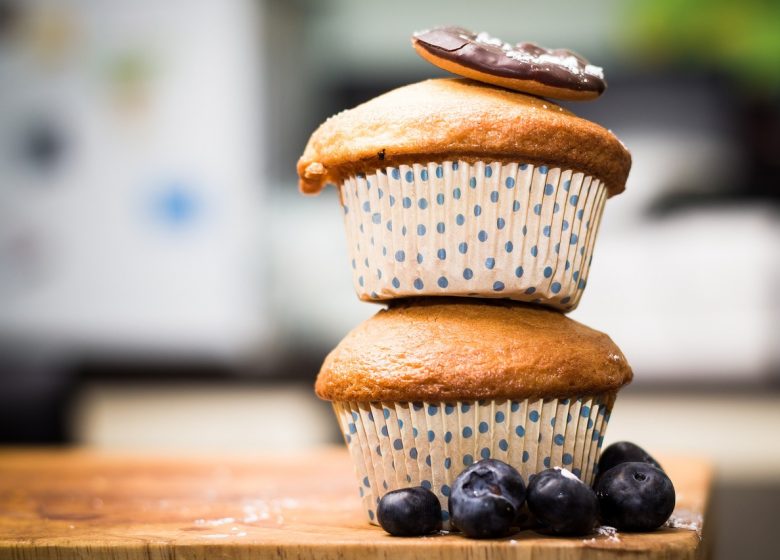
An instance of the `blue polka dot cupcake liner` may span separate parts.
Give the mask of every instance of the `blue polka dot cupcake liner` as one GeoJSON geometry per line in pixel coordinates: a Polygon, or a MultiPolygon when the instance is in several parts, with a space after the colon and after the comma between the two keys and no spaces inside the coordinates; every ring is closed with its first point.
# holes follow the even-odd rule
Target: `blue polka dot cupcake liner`
{"type": "Polygon", "coordinates": [[[372,301],[414,296],[444,295],[503,298],[545,304],[564,311],[576,308],[586,285],[599,224],[608,194],[602,181],[577,171],[520,163],[447,161],[382,168],[372,173],[352,175],[341,184],[340,193],[355,288],[361,300],[372,301]]]}
{"type": "Polygon", "coordinates": [[[449,530],[448,498],[456,477],[473,462],[488,458],[499,459],[515,467],[527,482],[531,475],[551,467],[565,467],[590,485],[593,481],[594,471],[615,396],[611,394],[563,399],[497,400],[450,402],[377,403],[335,402],[333,406],[355,467],[360,495],[370,523],[377,524],[376,509],[382,496],[392,490],[413,486],[422,486],[433,491],[440,501],[444,528],[449,530]]]}

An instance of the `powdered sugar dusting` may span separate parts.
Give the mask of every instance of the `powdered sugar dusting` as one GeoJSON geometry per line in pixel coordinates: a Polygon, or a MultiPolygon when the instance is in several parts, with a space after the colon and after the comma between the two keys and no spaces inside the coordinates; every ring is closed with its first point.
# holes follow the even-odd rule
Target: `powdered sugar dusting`
{"type": "Polygon", "coordinates": [[[609,526],[598,526],[595,530],[598,536],[607,538],[604,540],[599,540],[595,537],[588,539],[584,539],[581,541],[585,544],[596,544],[597,542],[620,543],[621,541],[618,535],[618,532],[616,528],[609,526]]]}
{"type": "Polygon", "coordinates": [[[702,515],[685,510],[681,510],[674,513],[665,524],[667,527],[679,529],[687,529],[695,532],[700,540],[702,536],[703,519],[702,515]]]}
{"type": "Polygon", "coordinates": [[[507,57],[524,63],[540,65],[543,64],[551,64],[563,67],[572,74],[577,75],[583,74],[595,77],[600,79],[604,79],[603,68],[590,64],[582,65],[580,60],[576,57],[572,55],[565,56],[554,54],[543,54],[535,55],[525,52],[512,49],[507,50],[506,48],[502,47],[507,57]]]}
{"type": "Polygon", "coordinates": [[[267,501],[256,500],[243,504],[243,512],[242,523],[251,523],[273,519],[280,525],[284,523],[283,511],[297,508],[300,504],[297,500],[290,498],[284,498],[267,501]]]}
{"type": "Polygon", "coordinates": [[[579,482],[581,482],[579,478],[570,471],[567,469],[559,467],[554,467],[555,469],[561,473],[561,475],[568,479],[575,480],[579,482]]]}
{"type": "Polygon", "coordinates": [[[603,68],[591,64],[587,64],[583,73],[587,74],[592,75],[600,79],[604,79],[604,75],[603,68]]]}
{"type": "Polygon", "coordinates": [[[507,52],[512,52],[513,50],[512,45],[497,38],[491,36],[485,32],[479,32],[476,36],[475,40],[476,42],[498,47],[507,52]]]}
{"type": "Polygon", "coordinates": [[[214,520],[199,519],[195,520],[195,525],[200,525],[219,526],[234,523],[235,519],[232,517],[223,517],[225,518],[213,519],[214,520]]]}
{"type": "MultiPolygon", "coordinates": [[[[278,525],[283,525],[285,521],[284,513],[300,507],[300,502],[292,497],[267,500],[251,500],[243,502],[241,514],[234,517],[224,517],[212,519],[201,518],[194,520],[194,525],[202,527],[220,527],[226,525],[231,525],[231,532],[238,536],[246,536],[238,525],[243,524],[248,525],[272,520],[278,525]]],[[[222,537],[210,537],[214,538],[224,538],[222,537]]]]}
{"type": "MultiPolygon", "coordinates": [[[[530,64],[552,64],[566,68],[570,72],[575,75],[588,75],[604,80],[603,68],[588,63],[582,64],[586,61],[579,58],[569,51],[539,52],[544,50],[533,45],[535,52],[519,49],[520,45],[516,47],[498,38],[492,36],[485,32],[478,32],[474,40],[478,43],[500,48],[511,59],[530,64]]],[[[460,35],[463,39],[468,40],[468,36],[460,35]]]]}
{"type": "Polygon", "coordinates": [[[607,537],[606,541],[610,542],[619,543],[620,539],[616,528],[609,526],[600,526],[595,530],[601,536],[607,537]]]}

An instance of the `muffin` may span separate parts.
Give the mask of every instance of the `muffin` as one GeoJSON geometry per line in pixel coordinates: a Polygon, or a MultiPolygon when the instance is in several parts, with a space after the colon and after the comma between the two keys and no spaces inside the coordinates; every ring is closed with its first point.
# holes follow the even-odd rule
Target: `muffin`
{"type": "Polygon", "coordinates": [[[326,358],[314,386],[319,397],[331,401],[356,468],[361,494],[370,522],[376,523],[374,510],[382,494],[394,489],[419,485],[430,489],[439,497],[446,529],[448,517],[447,500],[453,480],[467,465],[484,458],[497,458],[517,468],[527,482],[530,475],[550,467],[565,467],[590,485],[605,430],[618,389],[632,379],[632,372],[619,348],[605,335],[550,309],[503,300],[444,298],[398,301],[352,330],[326,358]]]}
{"type": "Polygon", "coordinates": [[[595,239],[606,199],[623,191],[631,162],[630,154],[612,132],[577,116],[551,101],[468,79],[434,79],[398,88],[327,120],[313,133],[297,166],[302,192],[314,194],[330,182],[339,188],[356,291],[362,300],[385,300],[402,297],[439,295],[502,298],[545,304],[566,311],[576,307],[586,285],[595,239]]]}

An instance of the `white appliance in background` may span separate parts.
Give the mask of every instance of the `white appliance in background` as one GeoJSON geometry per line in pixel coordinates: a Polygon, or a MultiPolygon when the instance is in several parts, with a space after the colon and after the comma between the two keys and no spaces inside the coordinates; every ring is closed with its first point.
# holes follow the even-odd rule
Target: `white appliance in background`
{"type": "Polygon", "coordinates": [[[684,184],[716,183],[722,173],[731,173],[734,185],[745,179],[736,175],[730,138],[697,132],[631,130],[617,133],[631,147],[634,160],[626,192],[607,202],[586,292],[571,317],[609,334],[624,352],[636,374],[635,383],[661,382],[710,384],[725,383],[763,383],[770,381],[780,362],[777,340],[780,329],[780,300],[775,296],[780,279],[780,221],[776,210],[764,204],[735,204],[682,209],[663,217],[648,218],[649,209],[655,198],[684,184]],[[698,177],[698,181],[681,181],[679,177],[698,177]]]}
{"type": "Polygon", "coordinates": [[[21,341],[77,352],[102,353],[111,352],[233,359],[262,343],[267,334],[263,296],[263,255],[256,229],[263,223],[260,199],[262,103],[259,33],[261,13],[251,0],[35,1],[5,1],[0,36],[0,342],[21,341]]]}

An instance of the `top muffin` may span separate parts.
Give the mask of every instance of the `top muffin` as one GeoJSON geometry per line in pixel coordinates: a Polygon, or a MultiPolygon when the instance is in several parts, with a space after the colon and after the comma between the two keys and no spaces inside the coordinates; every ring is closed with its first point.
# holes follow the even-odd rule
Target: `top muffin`
{"type": "MultiPolygon", "coordinates": [[[[510,299],[547,305],[563,311],[575,309],[585,289],[598,227],[606,199],[623,191],[631,163],[631,155],[613,133],[545,99],[469,79],[432,79],[394,90],[328,119],[313,133],[297,165],[300,189],[306,194],[318,193],[328,182],[338,186],[343,209],[355,288],[361,300],[380,301],[419,296],[455,296],[510,299]]],[[[557,64],[569,60],[523,46],[523,51],[508,50],[506,54],[539,62],[553,56],[557,64]]],[[[534,80],[518,80],[521,86],[538,85],[534,80]]]]}
{"type": "Polygon", "coordinates": [[[415,162],[444,161],[519,162],[575,170],[597,178],[605,184],[610,196],[623,192],[631,163],[631,155],[613,133],[594,123],[578,117],[551,101],[466,79],[433,79],[398,88],[326,120],[312,135],[297,165],[301,191],[316,194],[328,181],[339,185],[347,176],[415,162]]]}

